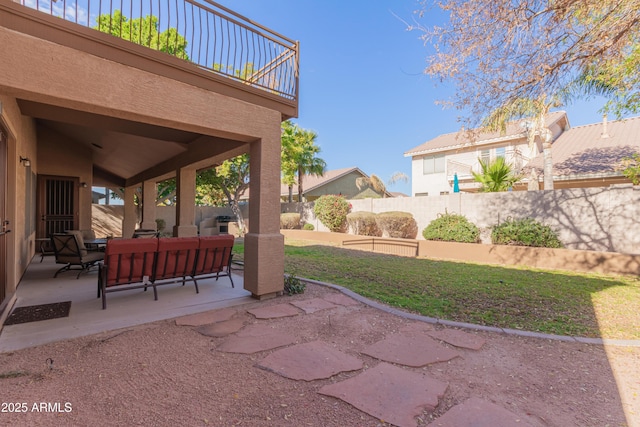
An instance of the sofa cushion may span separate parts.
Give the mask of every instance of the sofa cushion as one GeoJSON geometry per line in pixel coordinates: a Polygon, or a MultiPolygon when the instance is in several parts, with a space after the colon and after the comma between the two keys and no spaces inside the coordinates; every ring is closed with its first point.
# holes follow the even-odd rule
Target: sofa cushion
{"type": "Polygon", "coordinates": [[[200,237],[199,242],[199,256],[196,264],[195,275],[220,272],[229,264],[234,241],[234,235],[218,235],[216,236],[208,236],[200,237]]]}
{"type": "Polygon", "coordinates": [[[158,252],[154,277],[154,280],[189,276],[193,275],[199,241],[199,237],[176,237],[172,238],[162,238],[158,239],[158,252]]]}
{"type": "Polygon", "coordinates": [[[145,278],[151,279],[153,274],[153,269],[155,257],[158,246],[158,239],[153,238],[149,239],[113,239],[108,241],[105,251],[104,258],[104,265],[106,269],[106,287],[130,283],[143,282],[145,278]]]}

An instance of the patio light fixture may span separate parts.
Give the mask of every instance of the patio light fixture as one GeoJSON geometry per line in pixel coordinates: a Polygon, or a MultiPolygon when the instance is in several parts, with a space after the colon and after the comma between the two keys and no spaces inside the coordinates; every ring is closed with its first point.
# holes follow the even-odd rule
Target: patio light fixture
{"type": "Polygon", "coordinates": [[[31,166],[31,162],[29,158],[24,157],[20,157],[20,164],[21,162],[24,167],[29,167],[31,166]]]}

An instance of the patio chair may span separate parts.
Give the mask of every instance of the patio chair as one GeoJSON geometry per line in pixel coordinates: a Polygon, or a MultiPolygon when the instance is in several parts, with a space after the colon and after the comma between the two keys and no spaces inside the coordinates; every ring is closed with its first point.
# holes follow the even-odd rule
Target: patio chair
{"type": "Polygon", "coordinates": [[[104,258],[104,253],[100,252],[91,252],[87,251],[76,233],[55,233],[50,236],[57,264],[66,264],[54,274],[54,279],[61,272],[71,270],[73,266],[78,266],[80,271],[77,276],[78,279],[83,272],[88,272],[90,268],[95,266],[96,263],[104,258]]]}
{"type": "Polygon", "coordinates": [[[74,234],[79,245],[81,250],[85,250],[89,252],[101,250],[99,246],[92,243],[87,243],[87,241],[91,242],[95,240],[95,233],[91,230],[66,230],[65,233],[68,234],[74,234]]]}

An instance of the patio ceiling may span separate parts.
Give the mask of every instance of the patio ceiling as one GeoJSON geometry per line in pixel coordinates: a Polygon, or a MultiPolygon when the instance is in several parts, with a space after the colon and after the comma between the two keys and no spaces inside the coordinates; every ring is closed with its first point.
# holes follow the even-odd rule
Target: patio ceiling
{"type": "Polygon", "coordinates": [[[191,164],[200,169],[212,166],[220,161],[210,157],[235,147],[242,146],[241,142],[207,136],[197,133],[81,111],[74,110],[23,99],[18,100],[22,114],[36,118],[39,126],[45,127],[89,148],[92,152],[94,173],[93,186],[122,186],[134,184],[143,179],[171,177],[177,168],[191,164]],[[202,145],[210,145],[208,149],[202,151],[202,145]],[[189,151],[198,151],[191,156],[189,151]]]}

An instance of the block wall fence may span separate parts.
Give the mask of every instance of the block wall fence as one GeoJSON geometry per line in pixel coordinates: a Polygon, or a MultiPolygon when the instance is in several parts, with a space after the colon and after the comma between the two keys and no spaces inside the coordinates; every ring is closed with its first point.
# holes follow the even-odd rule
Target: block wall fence
{"type": "MultiPolygon", "coordinates": [[[[424,240],[420,232],[434,219],[445,212],[462,214],[483,230],[483,243],[489,243],[490,228],[507,219],[533,218],[552,227],[558,234],[566,248],[573,249],[630,254],[640,254],[640,186],[622,185],[605,188],[587,188],[524,192],[480,193],[460,193],[437,196],[351,200],[352,212],[363,211],[378,213],[392,211],[410,212],[418,223],[418,240],[424,240]]],[[[282,212],[300,212],[303,221],[313,224],[316,231],[328,231],[313,214],[313,203],[282,203],[282,212]]],[[[196,226],[202,220],[212,216],[233,214],[229,208],[196,207],[196,226]]],[[[110,206],[94,205],[94,228],[95,230],[97,212],[108,213],[114,216],[113,227],[121,227],[121,206],[110,206]]],[[[157,207],[156,216],[166,221],[166,229],[170,231],[175,223],[175,207],[157,207]]],[[[244,205],[242,209],[246,221],[248,217],[248,206],[244,205]]],[[[117,230],[107,234],[119,235],[117,230]]]]}
{"type": "MultiPolygon", "coordinates": [[[[437,196],[351,200],[352,212],[361,211],[376,213],[392,211],[410,212],[418,223],[418,240],[423,240],[422,231],[430,222],[445,212],[462,214],[483,230],[483,243],[489,243],[490,228],[509,218],[532,218],[550,226],[556,231],[566,248],[584,250],[640,254],[640,186],[621,185],[605,188],[588,188],[536,191],[489,193],[459,193],[437,196]]],[[[328,231],[313,214],[313,203],[282,204],[282,212],[300,212],[304,222],[309,222],[319,231],[328,231]]]]}

